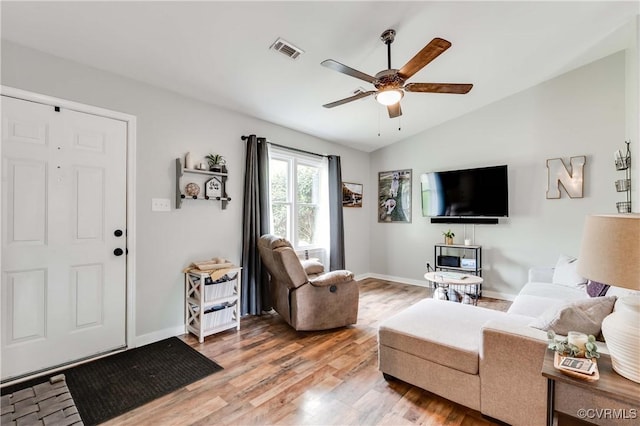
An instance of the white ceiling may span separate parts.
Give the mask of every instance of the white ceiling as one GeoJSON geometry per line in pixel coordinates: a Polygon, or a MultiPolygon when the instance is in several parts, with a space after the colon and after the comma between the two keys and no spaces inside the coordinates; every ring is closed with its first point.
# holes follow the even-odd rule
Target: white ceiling
{"type": "Polygon", "coordinates": [[[285,2],[16,2],[2,1],[2,38],[59,56],[155,85],[258,118],[368,152],[403,139],[529,87],[595,59],[633,45],[634,32],[626,30],[639,12],[639,1],[537,2],[380,2],[347,1],[285,2]],[[386,68],[386,47],[378,37],[388,27],[398,31],[392,47],[392,66],[398,69],[434,37],[448,39],[453,46],[408,81],[418,82],[474,83],[474,89],[466,95],[407,93],[402,101],[403,117],[389,120],[386,110],[371,97],[327,110],[322,105],[351,95],[356,88],[373,89],[368,83],[320,66],[321,61],[330,58],[371,75],[386,68]],[[296,62],[268,48],[279,36],[306,51],[296,62]]]}

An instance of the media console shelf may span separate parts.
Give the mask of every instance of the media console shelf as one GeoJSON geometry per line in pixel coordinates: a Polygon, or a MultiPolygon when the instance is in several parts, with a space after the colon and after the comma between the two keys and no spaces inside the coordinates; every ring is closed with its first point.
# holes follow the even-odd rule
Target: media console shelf
{"type": "Polygon", "coordinates": [[[482,275],[482,246],[478,245],[459,245],[435,244],[434,251],[435,271],[456,271],[468,274],[472,274],[481,277],[482,275]]]}

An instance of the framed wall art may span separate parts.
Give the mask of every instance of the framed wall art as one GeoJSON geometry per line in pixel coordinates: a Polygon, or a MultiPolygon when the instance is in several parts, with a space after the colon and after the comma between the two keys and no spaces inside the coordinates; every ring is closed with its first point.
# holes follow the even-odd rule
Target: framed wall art
{"type": "Polygon", "coordinates": [[[378,222],[387,223],[397,222],[404,223],[411,223],[411,196],[412,170],[410,169],[379,172],[378,187],[378,222]]]}
{"type": "Polygon", "coordinates": [[[342,207],[356,207],[361,208],[363,200],[363,185],[356,183],[342,182],[342,207]]]}

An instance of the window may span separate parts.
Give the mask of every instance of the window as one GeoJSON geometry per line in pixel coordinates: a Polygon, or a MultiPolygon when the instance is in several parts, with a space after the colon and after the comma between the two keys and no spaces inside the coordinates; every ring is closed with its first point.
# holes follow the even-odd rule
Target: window
{"type": "Polygon", "coordinates": [[[325,247],[328,236],[328,213],[326,209],[328,202],[327,163],[325,158],[302,154],[292,151],[271,146],[269,165],[271,225],[271,233],[288,239],[296,251],[310,250],[325,247]]]}

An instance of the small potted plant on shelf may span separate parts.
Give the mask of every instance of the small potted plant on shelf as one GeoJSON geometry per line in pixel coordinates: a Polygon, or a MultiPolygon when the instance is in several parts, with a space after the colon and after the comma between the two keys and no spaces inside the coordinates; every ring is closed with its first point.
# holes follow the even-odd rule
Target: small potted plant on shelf
{"type": "Polygon", "coordinates": [[[225,165],[226,161],[222,155],[216,154],[210,154],[206,156],[208,162],[210,171],[219,172],[224,172],[226,168],[225,165]]]}
{"type": "Polygon", "coordinates": [[[444,235],[445,239],[445,244],[450,245],[454,244],[453,243],[453,237],[455,237],[455,235],[450,229],[445,232],[441,233],[444,235]]]}

